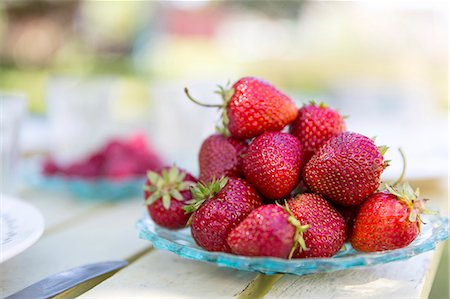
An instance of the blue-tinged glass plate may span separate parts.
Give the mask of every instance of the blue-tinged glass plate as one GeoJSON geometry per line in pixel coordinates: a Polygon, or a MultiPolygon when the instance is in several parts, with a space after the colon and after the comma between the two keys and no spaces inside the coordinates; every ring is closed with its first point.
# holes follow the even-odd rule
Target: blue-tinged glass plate
{"type": "Polygon", "coordinates": [[[40,188],[57,191],[68,192],[78,197],[86,199],[107,200],[115,200],[142,195],[143,191],[143,185],[146,179],[129,179],[118,181],[112,181],[104,179],[89,180],[85,180],[77,178],[66,178],[58,176],[54,176],[52,177],[40,177],[34,186],[40,188]]]}
{"type": "Polygon", "coordinates": [[[43,175],[40,170],[40,163],[34,161],[22,164],[21,175],[22,181],[33,187],[52,191],[63,192],[67,192],[72,194],[79,198],[93,200],[99,200],[110,201],[119,200],[132,197],[142,196],[143,192],[143,186],[145,182],[145,177],[133,177],[120,180],[94,179],[90,180],[86,179],[71,177],[67,177],[59,175],[49,176],[43,175]]]}
{"type": "Polygon", "coordinates": [[[247,257],[217,252],[208,252],[197,246],[191,236],[189,229],[174,231],[165,229],[158,226],[148,217],[139,220],[137,226],[140,231],[139,235],[141,239],[149,240],[155,248],[170,251],[182,257],[195,260],[214,263],[222,267],[226,267],[269,274],[281,273],[299,275],[323,272],[331,272],[339,270],[376,265],[410,258],[421,253],[434,249],[437,243],[449,238],[449,223],[448,218],[436,216],[422,216],[426,224],[421,226],[421,233],[417,239],[405,248],[375,253],[360,253],[351,248],[350,244],[346,244],[346,248],[331,258],[319,258],[286,260],[277,258],[247,257]]]}

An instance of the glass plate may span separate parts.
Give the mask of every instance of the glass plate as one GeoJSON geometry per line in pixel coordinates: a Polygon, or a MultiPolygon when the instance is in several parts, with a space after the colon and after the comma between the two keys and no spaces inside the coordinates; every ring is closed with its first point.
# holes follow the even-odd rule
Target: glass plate
{"type": "Polygon", "coordinates": [[[145,182],[145,176],[141,177],[133,177],[120,180],[114,180],[98,179],[88,180],[80,178],[66,177],[60,175],[50,176],[46,176],[41,173],[40,167],[41,163],[39,159],[35,161],[28,161],[22,164],[20,176],[22,180],[28,185],[37,188],[60,192],[67,192],[72,194],[79,198],[93,200],[113,201],[138,196],[143,196],[143,186],[145,182]]]}
{"type": "Polygon", "coordinates": [[[214,263],[222,267],[226,267],[269,274],[283,273],[287,274],[302,275],[313,273],[328,272],[358,267],[362,267],[386,263],[410,258],[421,253],[434,249],[437,243],[449,238],[449,225],[448,218],[436,216],[423,216],[425,224],[421,228],[421,233],[417,239],[405,248],[375,253],[358,253],[347,243],[346,248],[331,258],[317,258],[288,260],[276,258],[254,257],[247,257],[218,252],[208,252],[196,245],[190,234],[190,229],[186,229],[175,231],[165,229],[158,226],[147,216],[138,221],[137,226],[140,231],[139,235],[141,239],[149,240],[155,248],[170,251],[182,257],[195,260],[214,263]]]}

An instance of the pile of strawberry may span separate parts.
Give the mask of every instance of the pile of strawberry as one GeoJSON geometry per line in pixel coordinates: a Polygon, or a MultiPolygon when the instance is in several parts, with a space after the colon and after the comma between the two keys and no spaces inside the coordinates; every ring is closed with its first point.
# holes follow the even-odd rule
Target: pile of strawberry
{"type": "Polygon", "coordinates": [[[310,103],[298,109],[290,98],[265,81],[248,77],[239,80],[228,90],[221,88],[219,92],[224,102],[219,105],[204,105],[192,98],[186,89],[187,96],[199,105],[222,108],[222,124],[218,133],[208,137],[202,144],[199,154],[199,180],[175,166],[163,168],[160,172],[149,172],[145,188],[145,196],[150,216],[157,224],[170,229],[178,229],[190,225],[193,237],[198,245],[209,251],[218,251],[247,256],[266,256],[284,258],[330,257],[337,253],[348,239],[354,249],[365,252],[389,250],[407,246],[418,236],[420,229],[420,214],[426,211],[417,191],[413,190],[408,184],[389,186],[380,191],[381,174],[388,165],[383,156],[387,148],[375,145],[374,141],[360,134],[346,131],[345,119],[339,113],[323,104],[310,103]]]}
{"type": "Polygon", "coordinates": [[[148,170],[154,170],[159,169],[163,165],[162,160],[159,155],[149,144],[145,136],[140,133],[128,139],[111,139],[108,143],[85,158],[65,165],[60,165],[57,161],[50,157],[45,160],[42,166],[42,173],[46,176],[63,176],[67,178],[80,178],[86,180],[92,180],[105,179],[117,181],[145,176],[148,170]]]}

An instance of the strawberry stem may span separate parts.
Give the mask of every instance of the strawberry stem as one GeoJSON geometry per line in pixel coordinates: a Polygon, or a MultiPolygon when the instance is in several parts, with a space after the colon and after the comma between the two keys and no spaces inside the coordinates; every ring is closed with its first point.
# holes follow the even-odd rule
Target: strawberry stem
{"type": "Polygon", "coordinates": [[[196,104],[204,107],[221,108],[223,108],[223,104],[207,104],[200,102],[191,96],[188,90],[189,89],[185,87],[184,90],[185,93],[189,100],[190,100],[196,104]]]}
{"type": "Polygon", "coordinates": [[[406,167],[407,163],[406,162],[406,158],[404,153],[402,149],[400,148],[398,149],[401,155],[403,163],[402,171],[400,177],[394,182],[392,186],[394,187],[396,186],[403,181],[404,177],[406,173],[406,167]]]}
{"type": "Polygon", "coordinates": [[[190,100],[196,104],[201,106],[206,107],[218,108],[222,110],[221,117],[221,124],[216,126],[216,130],[218,133],[228,137],[231,135],[228,129],[229,122],[228,113],[226,108],[231,98],[234,93],[234,88],[226,89],[218,84],[219,91],[214,92],[221,96],[223,100],[223,104],[207,104],[200,102],[191,96],[187,88],[185,86],[184,91],[189,100],[190,100]]]}

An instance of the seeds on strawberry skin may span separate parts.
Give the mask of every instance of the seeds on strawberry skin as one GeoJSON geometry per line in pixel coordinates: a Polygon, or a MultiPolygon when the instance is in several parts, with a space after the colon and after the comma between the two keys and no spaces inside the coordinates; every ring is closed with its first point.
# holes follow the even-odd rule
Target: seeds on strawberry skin
{"type": "Polygon", "coordinates": [[[254,139],[250,146],[244,159],[243,170],[246,178],[265,198],[272,200],[281,199],[287,196],[299,183],[301,169],[303,162],[303,155],[300,142],[293,136],[289,134],[280,132],[267,132],[254,139]]]}
{"type": "Polygon", "coordinates": [[[220,134],[215,134],[208,137],[202,144],[199,154],[199,158],[200,180],[203,182],[209,182],[214,178],[219,178],[223,176],[232,177],[242,177],[243,173],[242,168],[243,158],[248,148],[247,142],[230,137],[226,137],[220,134]]]}
{"type": "Polygon", "coordinates": [[[353,249],[364,252],[374,252],[402,248],[408,245],[415,240],[420,231],[420,214],[434,213],[424,208],[424,201],[419,198],[418,190],[414,191],[407,183],[397,188],[388,187],[388,190],[378,192],[370,196],[361,206],[359,212],[356,217],[350,238],[353,249]]]}
{"type": "Polygon", "coordinates": [[[190,206],[184,207],[187,212],[195,211],[192,216],[191,229],[192,235],[197,244],[208,251],[213,251],[232,252],[227,242],[228,235],[240,222],[244,220],[251,211],[262,205],[262,200],[254,188],[249,183],[242,179],[238,178],[227,178],[225,177],[218,180],[213,180],[211,183],[206,185],[201,183],[191,190],[194,200],[190,206]]]}
{"type": "Polygon", "coordinates": [[[341,249],[346,239],[346,233],[345,220],[335,209],[330,203],[318,195],[314,194],[302,194],[288,200],[288,206],[293,215],[303,226],[308,224],[309,228],[303,233],[303,238],[307,249],[303,251],[301,247],[293,253],[293,258],[331,257],[341,249]]]}
{"type": "Polygon", "coordinates": [[[270,84],[262,80],[251,77],[244,77],[236,82],[233,86],[234,92],[227,107],[229,122],[228,127],[232,136],[242,139],[246,139],[258,136],[263,132],[272,131],[279,131],[295,119],[298,113],[297,108],[290,98],[270,84]]]}
{"type": "Polygon", "coordinates": [[[240,79],[229,89],[225,89],[221,87],[219,93],[222,97],[223,103],[215,105],[203,104],[194,99],[185,87],[185,93],[189,99],[197,104],[207,107],[216,107],[222,109],[222,116],[223,128],[220,130],[226,135],[230,135],[238,139],[250,139],[268,131],[280,131],[297,117],[298,111],[295,105],[289,97],[264,80],[251,77],[245,77],[240,79]]]}
{"type": "Polygon", "coordinates": [[[275,204],[268,204],[260,207],[252,211],[229,235],[227,241],[233,253],[238,255],[249,256],[262,256],[283,258],[287,259],[294,244],[295,227],[288,222],[289,214],[282,207],[275,204]]]}
{"type": "Polygon", "coordinates": [[[340,250],[345,241],[346,235],[344,219],[329,203],[318,195],[310,194],[303,194],[289,200],[284,207],[277,204],[269,204],[253,210],[228,236],[228,243],[233,253],[246,256],[267,256],[285,258],[331,257],[340,250]]]}
{"type": "Polygon", "coordinates": [[[332,138],[328,141],[317,151],[306,165],[303,173],[303,177],[307,185],[313,192],[323,196],[327,199],[342,205],[355,205],[360,204],[363,200],[376,191],[379,186],[381,175],[387,165],[383,157],[385,147],[378,148],[372,140],[358,133],[344,132],[332,138]]]}
{"type": "Polygon", "coordinates": [[[314,101],[309,104],[304,106],[299,110],[297,118],[290,124],[290,133],[299,139],[304,149],[305,155],[305,161],[308,161],[315,152],[327,141],[331,138],[345,131],[346,127],[344,119],[338,112],[330,108],[323,103],[317,104],[314,101]]]}

